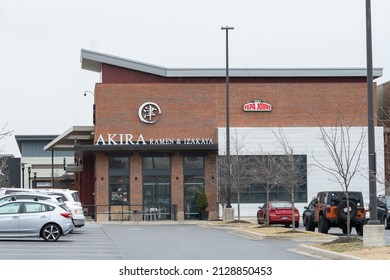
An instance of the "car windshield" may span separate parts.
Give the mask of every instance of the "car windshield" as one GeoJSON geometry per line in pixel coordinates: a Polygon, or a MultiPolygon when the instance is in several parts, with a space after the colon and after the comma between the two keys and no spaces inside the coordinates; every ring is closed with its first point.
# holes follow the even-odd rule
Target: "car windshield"
{"type": "Polygon", "coordinates": [[[272,203],[271,204],[271,208],[281,208],[288,207],[292,207],[291,204],[292,203],[286,202],[274,202],[272,203]]]}
{"type": "Polygon", "coordinates": [[[386,198],[386,203],[387,207],[390,207],[390,197],[386,198]]]}
{"type": "Polygon", "coordinates": [[[77,192],[73,192],[72,195],[73,198],[75,202],[80,202],[80,200],[77,192]]]}
{"type": "Polygon", "coordinates": [[[6,197],[2,197],[0,200],[0,203],[10,201],[11,199],[12,198],[8,196],[4,196],[6,197]]]}
{"type": "Polygon", "coordinates": [[[62,201],[68,201],[68,200],[64,194],[60,193],[53,193],[54,195],[59,196],[62,201]]]}

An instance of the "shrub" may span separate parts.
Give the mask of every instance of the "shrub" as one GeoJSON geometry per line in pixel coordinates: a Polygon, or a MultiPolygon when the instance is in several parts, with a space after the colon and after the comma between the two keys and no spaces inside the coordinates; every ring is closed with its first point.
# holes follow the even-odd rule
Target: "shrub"
{"type": "Polygon", "coordinates": [[[207,197],[205,193],[200,193],[197,198],[196,201],[196,207],[200,210],[204,210],[209,206],[207,197]]]}

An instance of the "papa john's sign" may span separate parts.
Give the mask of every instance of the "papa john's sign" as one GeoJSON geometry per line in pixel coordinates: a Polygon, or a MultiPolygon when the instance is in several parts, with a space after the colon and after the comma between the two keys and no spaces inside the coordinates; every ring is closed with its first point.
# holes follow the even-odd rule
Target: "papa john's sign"
{"type": "Polygon", "coordinates": [[[243,110],[246,112],[267,112],[272,111],[272,107],[271,104],[263,102],[262,100],[254,100],[251,102],[247,103],[243,105],[243,110]]]}

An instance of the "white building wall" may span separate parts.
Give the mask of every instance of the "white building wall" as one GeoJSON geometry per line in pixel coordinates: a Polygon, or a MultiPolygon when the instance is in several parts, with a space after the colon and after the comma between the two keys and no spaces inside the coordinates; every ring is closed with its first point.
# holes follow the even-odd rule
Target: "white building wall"
{"type": "MultiPolygon", "coordinates": [[[[24,174],[24,188],[29,188],[29,180],[28,167],[31,167],[30,182],[30,187],[32,187],[32,183],[34,178],[34,172],[38,173],[37,174],[37,178],[48,180],[51,180],[52,174],[52,170],[51,166],[52,162],[52,157],[22,157],[20,162],[25,164],[24,174]]],[[[54,165],[59,168],[54,168],[54,178],[63,176],[65,174],[65,170],[63,168],[63,157],[54,157],[54,165]]],[[[66,164],[73,163],[75,157],[66,157],[66,164]]],[[[22,177],[21,182],[21,188],[23,183],[23,179],[22,177]]],[[[21,176],[23,177],[22,173],[21,176]]]]}
{"type": "MultiPolygon", "coordinates": [[[[294,151],[294,154],[303,154],[307,156],[307,193],[308,201],[305,203],[295,203],[301,214],[304,208],[319,191],[330,190],[342,190],[340,185],[332,175],[315,166],[315,159],[328,166],[335,166],[323,143],[319,140],[320,132],[320,127],[295,127],[269,128],[243,127],[243,128],[230,128],[230,149],[232,155],[235,143],[239,143],[237,147],[243,147],[242,152],[243,155],[263,154],[269,153],[282,155],[283,151],[280,148],[275,134],[279,136],[279,129],[283,132],[294,151]]],[[[349,134],[351,138],[351,146],[355,147],[358,140],[363,132],[366,136],[360,160],[359,169],[350,184],[350,190],[362,191],[364,198],[365,204],[368,205],[369,199],[368,162],[368,146],[367,127],[352,127],[349,134]]],[[[377,190],[378,194],[384,194],[384,185],[382,184],[384,176],[384,158],[383,127],[375,127],[375,133],[376,141],[375,145],[377,156],[377,178],[378,176],[377,190]]],[[[247,204],[240,204],[240,217],[255,217],[258,207],[262,204],[247,204]]],[[[218,128],[218,137],[219,155],[226,155],[226,128],[218,128]]],[[[231,204],[235,211],[237,217],[237,204],[231,204]]],[[[219,212],[222,213],[221,207],[219,212]]]]}

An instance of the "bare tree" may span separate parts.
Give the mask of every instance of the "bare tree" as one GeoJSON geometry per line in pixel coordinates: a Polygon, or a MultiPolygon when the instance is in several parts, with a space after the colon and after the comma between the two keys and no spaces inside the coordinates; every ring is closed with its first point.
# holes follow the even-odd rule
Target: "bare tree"
{"type": "Polygon", "coordinates": [[[292,222],[293,230],[295,230],[295,193],[301,185],[306,182],[306,176],[305,172],[302,172],[302,159],[301,155],[294,155],[294,151],[292,147],[282,129],[279,129],[279,133],[273,132],[277,140],[277,141],[284,154],[284,157],[276,163],[279,170],[279,179],[281,184],[289,193],[291,197],[292,211],[292,222]]]}
{"type": "MultiPolygon", "coordinates": [[[[377,155],[379,156],[383,156],[384,160],[384,169],[382,174],[382,171],[378,171],[376,178],[377,182],[383,187],[386,194],[390,194],[390,179],[389,181],[390,175],[390,111],[389,107],[390,105],[388,100],[382,107],[378,108],[377,121],[378,119],[378,125],[383,127],[384,133],[383,138],[384,146],[383,155],[377,155]]],[[[365,175],[365,177],[368,177],[369,171],[367,167],[363,172],[365,175]]],[[[390,86],[387,90],[386,96],[390,96],[390,86]]]]}
{"type": "MultiPolygon", "coordinates": [[[[12,135],[13,131],[9,131],[6,129],[7,125],[4,125],[0,130],[0,141],[1,141],[5,138],[12,135]]],[[[0,147],[0,153],[2,149],[0,147]]]]}
{"type": "MultiPolygon", "coordinates": [[[[7,161],[8,158],[6,157],[0,157],[0,185],[5,186],[3,187],[9,186],[10,183],[9,176],[7,161]]],[[[13,132],[6,129],[6,125],[4,125],[0,130],[0,142],[7,137],[12,135],[13,132]]],[[[0,146],[0,155],[2,151],[1,145],[0,146]]]]}
{"type": "MultiPolygon", "coordinates": [[[[323,144],[331,158],[333,163],[333,166],[325,165],[324,163],[313,156],[315,163],[314,165],[333,176],[335,182],[336,182],[340,185],[344,192],[346,197],[346,207],[350,210],[349,197],[349,187],[353,178],[359,170],[360,166],[360,160],[364,144],[365,136],[366,134],[363,127],[361,128],[361,132],[356,140],[352,140],[350,133],[351,133],[352,125],[344,125],[341,119],[337,118],[335,126],[328,128],[320,127],[320,132],[319,139],[323,144]]],[[[349,237],[351,229],[350,223],[351,219],[349,210],[347,212],[347,237],[349,237]]]]}
{"type": "Polygon", "coordinates": [[[228,166],[226,156],[218,156],[218,168],[219,190],[219,198],[223,204],[226,197],[226,190],[228,183],[227,181],[229,177],[227,172],[230,172],[230,182],[231,190],[233,194],[237,195],[238,216],[238,220],[240,220],[240,192],[249,186],[248,182],[249,172],[251,164],[251,159],[247,154],[245,150],[245,145],[242,145],[243,141],[240,142],[237,136],[231,138],[232,145],[231,146],[232,150],[230,154],[230,166],[228,166]]]}
{"type": "Polygon", "coordinates": [[[8,166],[7,161],[8,157],[0,157],[0,186],[3,187],[11,187],[11,183],[9,175],[8,166]]]}
{"type": "MultiPolygon", "coordinates": [[[[262,185],[266,191],[266,200],[265,204],[269,202],[269,195],[271,191],[274,187],[278,186],[281,180],[279,169],[277,163],[276,156],[272,154],[265,155],[264,155],[263,151],[259,154],[264,156],[253,156],[255,166],[253,167],[252,172],[253,177],[256,183],[258,183],[262,185]]],[[[269,225],[269,208],[267,208],[265,223],[267,225],[269,225]]]]}

